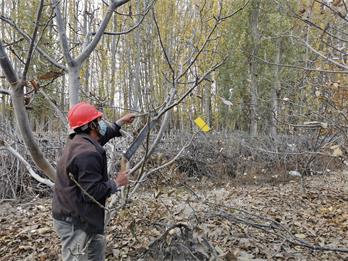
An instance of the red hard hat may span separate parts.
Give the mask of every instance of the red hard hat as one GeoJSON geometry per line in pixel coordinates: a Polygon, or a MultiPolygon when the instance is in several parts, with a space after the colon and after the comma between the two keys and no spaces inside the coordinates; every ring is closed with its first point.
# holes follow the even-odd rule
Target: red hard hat
{"type": "Polygon", "coordinates": [[[102,116],[103,114],[96,109],[93,105],[83,102],[82,102],[75,105],[69,110],[68,114],[68,118],[69,124],[71,129],[75,129],[84,125],[102,116]]]}

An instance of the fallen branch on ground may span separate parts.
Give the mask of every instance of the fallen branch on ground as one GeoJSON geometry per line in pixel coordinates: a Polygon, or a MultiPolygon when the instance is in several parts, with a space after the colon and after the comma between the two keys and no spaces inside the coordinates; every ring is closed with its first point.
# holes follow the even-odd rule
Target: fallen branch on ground
{"type": "Polygon", "coordinates": [[[221,208],[213,213],[207,214],[212,217],[217,216],[225,219],[232,223],[239,223],[259,229],[265,232],[270,233],[276,236],[281,238],[285,241],[291,244],[308,248],[313,250],[320,251],[331,251],[335,252],[348,253],[348,248],[340,248],[324,246],[315,245],[308,242],[299,238],[294,235],[284,226],[280,223],[272,219],[258,215],[256,215],[241,209],[221,205],[217,205],[209,202],[206,204],[213,207],[219,207],[226,208],[233,211],[233,214],[223,210],[221,208]]]}

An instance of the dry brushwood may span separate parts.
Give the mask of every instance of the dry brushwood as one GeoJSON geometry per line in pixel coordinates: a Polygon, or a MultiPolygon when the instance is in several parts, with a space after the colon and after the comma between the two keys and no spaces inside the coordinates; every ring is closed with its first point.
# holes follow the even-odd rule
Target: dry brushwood
{"type": "Polygon", "coordinates": [[[193,232],[186,224],[179,223],[169,227],[163,234],[149,244],[147,250],[138,257],[138,260],[184,260],[194,260],[198,261],[211,260],[212,257],[216,260],[218,255],[216,251],[209,241],[204,237],[196,237],[193,232]]]}
{"type": "MultiPolygon", "coordinates": [[[[260,176],[260,182],[275,182],[274,177],[284,176],[288,178],[287,172],[295,170],[302,174],[323,174],[340,169],[346,165],[346,149],[347,145],[341,135],[322,136],[314,131],[295,136],[279,135],[278,139],[274,140],[269,137],[262,137],[254,138],[245,133],[237,132],[225,134],[217,133],[199,134],[189,146],[177,157],[178,152],[187,145],[192,137],[192,133],[178,132],[172,132],[164,136],[157,149],[144,166],[144,174],[154,168],[158,174],[174,170],[178,170],[189,177],[200,177],[204,176],[213,177],[235,177],[239,180],[247,180],[252,179],[256,176],[260,176]],[[157,168],[174,157],[176,161],[170,166],[163,168],[157,168]]],[[[11,160],[7,160],[8,154],[2,150],[3,163],[0,168],[4,174],[10,170],[17,175],[4,175],[1,181],[3,185],[0,194],[0,198],[17,198],[16,191],[21,191],[22,196],[26,193],[22,188],[32,187],[36,190],[38,183],[29,178],[15,178],[25,176],[26,169],[19,164],[12,164],[17,161],[11,156],[11,160]]],[[[42,151],[54,166],[67,139],[65,132],[60,134],[47,132],[35,134],[42,151]]],[[[42,174],[32,161],[21,141],[13,128],[5,122],[0,124],[0,139],[7,143],[17,151],[21,152],[21,156],[30,164],[35,173],[42,174]]],[[[109,170],[111,174],[117,172],[117,159],[131,141],[128,137],[111,143],[105,148],[109,151],[108,156],[112,158],[109,163],[109,170]]],[[[133,164],[142,159],[146,148],[142,147],[136,154],[132,160],[133,164]]],[[[39,186],[39,190],[45,192],[43,186],[39,186]]],[[[154,140],[154,135],[149,138],[154,140]]]]}
{"type": "MultiPolygon", "coordinates": [[[[221,176],[232,177],[236,177],[251,174],[258,174],[269,175],[269,179],[274,174],[286,174],[292,170],[296,170],[302,174],[307,175],[323,174],[331,170],[338,170],[344,167],[345,153],[345,139],[338,135],[330,136],[321,136],[316,132],[295,136],[282,135],[276,140],[266,136],[250,137],[248,134],[235,132],[227,134],[216,133],[208,134],[201,134],[187,150],[176,160],[176,165],[179,171],[183,172],[189,176],[194,176],[198,177],[202,176],[217,177],[221,176]],[[338,155],[334,154],[332,148],[337,148],[342,153],[338,155]]],[[[167,138],[164,143],[156,150],[169,159],[190,136],[182,132],[181,134],[175,134],[167,138]]]]}

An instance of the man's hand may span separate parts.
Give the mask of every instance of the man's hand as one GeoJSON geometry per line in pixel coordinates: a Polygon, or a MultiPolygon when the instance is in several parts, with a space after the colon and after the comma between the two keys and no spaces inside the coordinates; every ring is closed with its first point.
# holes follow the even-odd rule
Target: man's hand
{"type": "Polygon", "coordinates": [[[117,187],[120,187],[128,185],[128,171],[120,171],[116,177],[114,179],[116,183],[117,187]]]}
{"type": "Polygon", "coordinates": [[[123,116],[118,120],[117,121],[116,123],[121,126],[124,124],[130,124],[134,121],[135,117],[135,114],[131,113],[129,113],[123,116]]]}

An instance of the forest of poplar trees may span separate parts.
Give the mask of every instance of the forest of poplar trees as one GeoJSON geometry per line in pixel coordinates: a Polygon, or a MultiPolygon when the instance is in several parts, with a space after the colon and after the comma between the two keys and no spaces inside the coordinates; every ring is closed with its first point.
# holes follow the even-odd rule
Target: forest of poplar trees
{"type": "Polygon", "coordinates": [[[348,0],[61,0],[0,0],[0,260],[59,260],[59,240],[52,227],[50,214],[52,193],[56,176],[56,165],[70,132],[66,115],[71,107],[81,101],[89,102],[102,111],[106,120],[112,123],[128,112],[137,116],[133,125],[122,128],[122,137],[106,145],[109,176],[117,173],[122,154],[146,125],[155,124],[130,162],[130,183],[126,195],[119,193],[108,202],[109,214],[107,224],[107,260],[348,260],[348,254],[348,41],[348,0]],[[205,129],[195,123],[197,118],[203,119],[205,129]]]}

